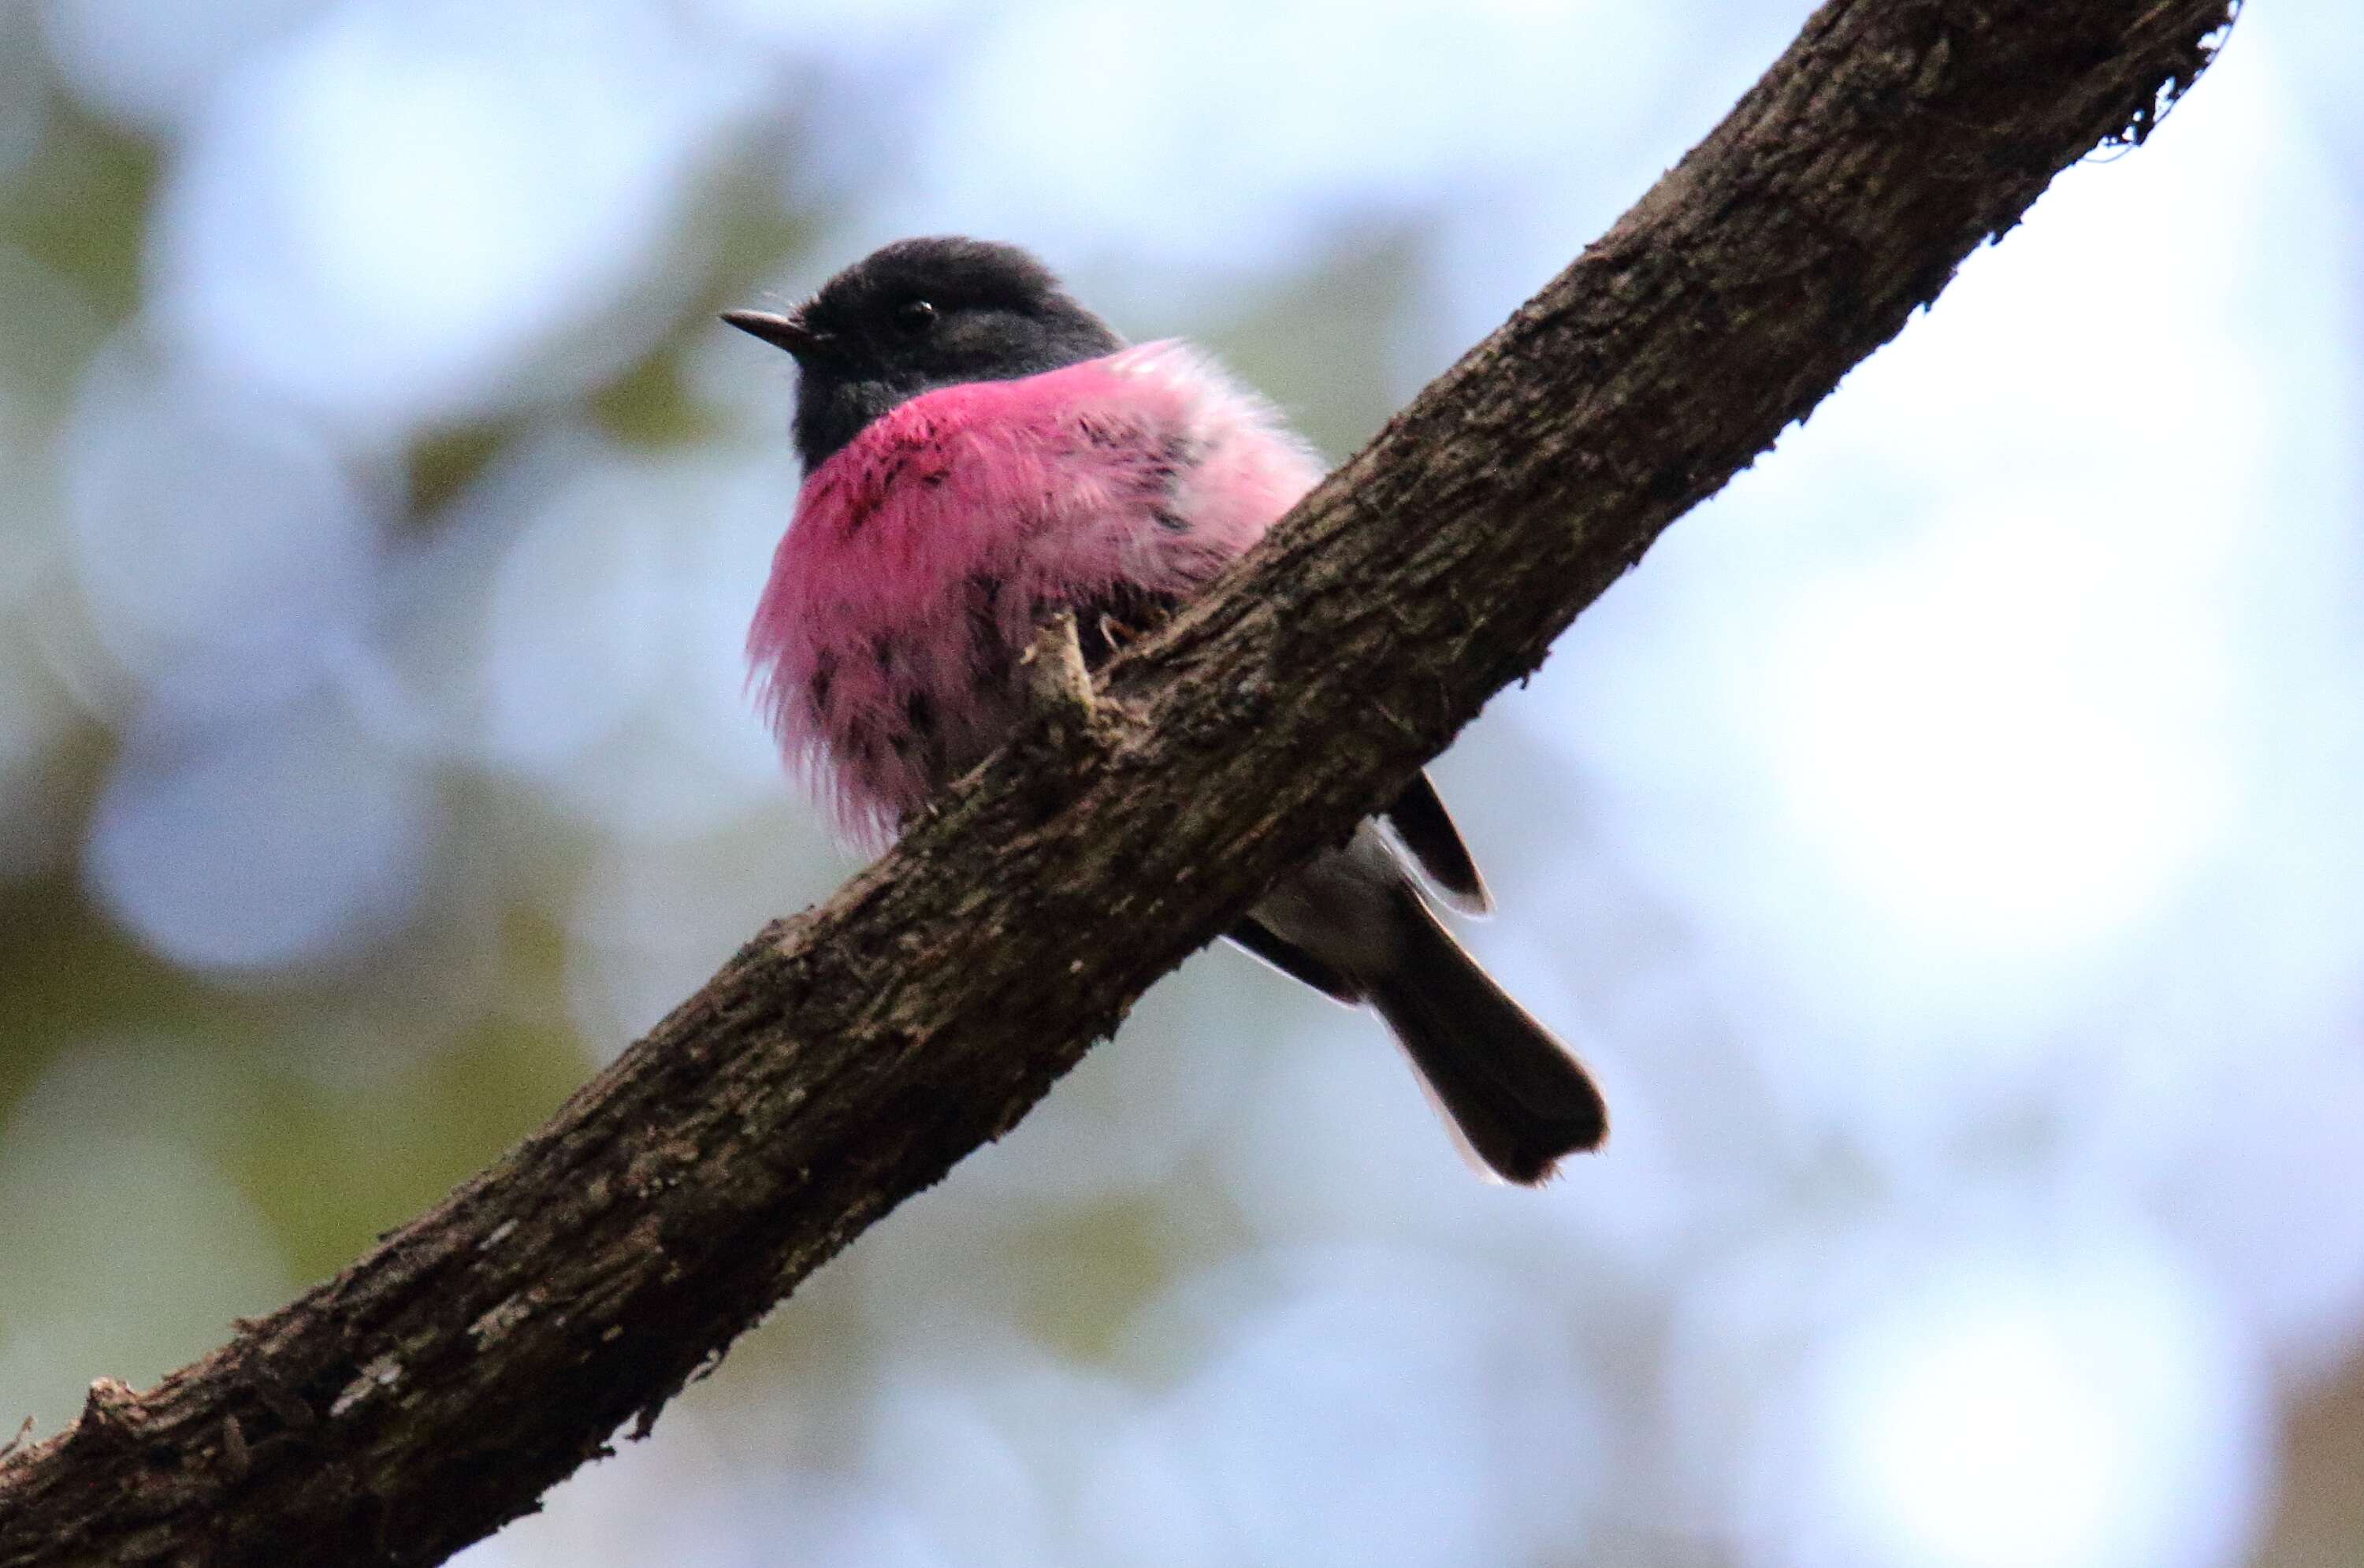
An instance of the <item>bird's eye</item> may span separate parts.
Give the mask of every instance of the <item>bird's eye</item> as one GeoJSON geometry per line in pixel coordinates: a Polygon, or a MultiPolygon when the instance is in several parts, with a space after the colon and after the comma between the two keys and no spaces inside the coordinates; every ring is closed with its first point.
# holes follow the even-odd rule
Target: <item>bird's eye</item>
{"type": "Polygon", "coordinates": [[[935,306],[927,299],[916,298],[906,302],[897,308],[895,319],[899,328],[908,334],[917,336],[925,334],[934,327],[938,313],[935,306]]]}

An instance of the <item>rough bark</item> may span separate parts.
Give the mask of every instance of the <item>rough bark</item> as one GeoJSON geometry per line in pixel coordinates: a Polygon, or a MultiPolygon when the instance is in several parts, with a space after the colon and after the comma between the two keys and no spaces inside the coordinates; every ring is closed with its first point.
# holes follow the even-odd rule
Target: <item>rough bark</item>
{"type": "Polygon", "coordinates": [[[1937,293],[1970,250],[2012,227],[2057,171],[2103,142],[2139,140],[2202,68],[2230,13],[2228,0],[1832,0],[1716,130],[1565,272],[1436,383],[1282,525],[1245,570],[1110,667],[1093,703],[1068,697],[823,906],[764,929],[708,984],[504,1159],[335,1277],[143,1394],[102,1380],[74,1428],[0,1464],[0,1563],[432,1563],[524,1511],[636,1414],[642,1429],[684,1381],[871,1222],[1015,1122],[1152,982],[1234,920],[1282,872],[1385,801],[1683,512],[1749,462],[1937,293]]]}

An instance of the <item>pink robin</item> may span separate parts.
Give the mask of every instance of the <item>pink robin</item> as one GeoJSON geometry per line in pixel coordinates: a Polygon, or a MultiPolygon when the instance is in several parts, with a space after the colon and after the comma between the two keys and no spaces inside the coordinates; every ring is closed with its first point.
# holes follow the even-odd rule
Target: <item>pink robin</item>
{"type": "MultiPolygon", "coordinates": [[[[1131,347],[1022,250],[965,239],[922,239],[890,244],[837,275],[788,314],[733,311],[724,320],[793,354],[800,370],[794,432],[806,476],[748,638],[762,704],[791,764],[814,778],[849,833],[875,848],[945,782],[980,762],[1021,719],[1031,700],[1020,660],[1043,619],[1072,611],[1087,663],[1096,665],[1243,553],[1321,474],[1317,459],[1266,405],[1181,343],[1131,347]]],[[[1345,1004],[1370,1004],[1387,1021],[1469,1154],[1508,1182],[1539,1183],[1566,1153],[1598,1147],[1607,1132],[1602,1097],[1583,1064],[1491,980],[1438,920],[1409,868],[1414,862],[1442,897],[1472,913],[1489,906],[1482,879],[1424,773],[1383,814],[1393,841],[1369,821],[1269,893],[1230,936],[1259,958],[1345,1004]]]]}

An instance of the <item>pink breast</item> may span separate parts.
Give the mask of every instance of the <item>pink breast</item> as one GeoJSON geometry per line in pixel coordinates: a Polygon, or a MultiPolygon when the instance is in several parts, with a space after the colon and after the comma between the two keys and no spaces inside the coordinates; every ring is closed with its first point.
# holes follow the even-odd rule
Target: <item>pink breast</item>
{"type": "Polygon", "coordinates": [[[1016,718],[1015,658],[1050,606],[1095,602],[1121,583],[1158,594],[1188,595],[1243,550],[1314,481],[1319,466],[1261,405],[1176,346],[1151,345],[1033,377],[943,389],[911,400],[877,420],[807,478],[751,629],[748,647],[762,703],[791,763],[813,782],[857,839],[879,842],[940,784],[991,750],[1016,718]]]}

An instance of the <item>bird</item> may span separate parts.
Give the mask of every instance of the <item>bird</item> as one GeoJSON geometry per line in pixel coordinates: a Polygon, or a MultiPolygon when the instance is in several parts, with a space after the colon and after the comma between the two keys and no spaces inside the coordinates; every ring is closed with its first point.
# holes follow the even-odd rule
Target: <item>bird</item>
{"type": "MultiPolygon", "coordinates": [[[[1130,344],[1026,250],[996,241],[938,236],[890,242],[838,272],[793,309],[724,311],[723,321],[793,356],[797,380],[791,432],[803,475],[747,636],[751,686],[791,769],[811,783],[848,839],[880,849],[948,782],[981,762],[1025,719],[1034,701],[1022,664],[1039,627],[1068,613],[1087,667],[1094,669],[1210,584],[1322,476],[1321,462],[1271,406],[1183,340],[1130,344]]],[[[1465,1155],[1482,1173],[1521,1186],[1543,1183],[1566,1155],[1600,1147],[1609,1126],[1602,1094],[1583,1062],[1489,977],[1441,920],[1436,903],[1485,914],[1491,899],[1467,847],[1424,771],[1381,813],[1279,883],[1226,935],[1253,955],[1338,1002],[1374,1009],[1400,1045],[1465,1155]]]]}

